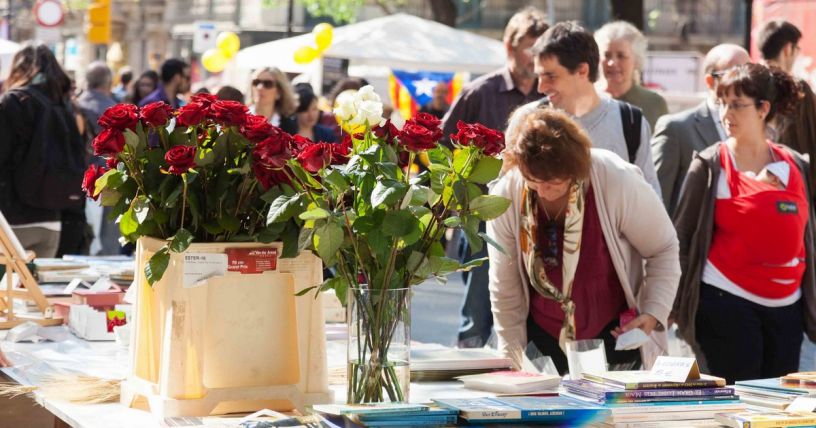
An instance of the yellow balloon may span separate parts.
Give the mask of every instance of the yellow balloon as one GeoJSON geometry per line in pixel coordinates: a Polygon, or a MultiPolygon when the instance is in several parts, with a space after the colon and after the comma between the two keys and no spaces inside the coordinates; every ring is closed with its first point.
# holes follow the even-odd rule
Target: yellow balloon
{"type": "Polygon", "coordinates": [[[313,32],[315,39],[316,44],[319,52],[325,51],[331,45],[333,37],[333,25],[326,23],[322,23],[314,26],[313,32]]]}
{"type": "Polygon", "coordinates": [[[221,51],[224,57],[228,59],[232,58],[240,49],[240,39],[236,33],[227,31],[219,34],[217,38],[216,43],[217,48],[221,51]]]}
{"type": "Polygon", "coordinates": [[[208,49],[202,56],[201,61],[204,68],[208,71],[212,73],[218,73],[222,71],[225,67],[228,61],[228,60],[219,49],[208,49]]]}
{"type": "Polygon", "coordinates": [[[320,54],[317,50],[310,46],[303,46],[295,51],[294,55],[294,59],[296,63],[301,64],[306,64],[312,62],[320,54]]]}

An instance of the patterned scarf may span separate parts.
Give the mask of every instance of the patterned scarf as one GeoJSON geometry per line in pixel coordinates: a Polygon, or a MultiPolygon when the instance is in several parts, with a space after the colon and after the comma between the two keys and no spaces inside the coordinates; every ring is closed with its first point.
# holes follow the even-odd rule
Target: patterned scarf
{"type": "Polygon", "coordinates": [[[563,270],[563,285],[560,291],[547,277],[543,260],[537,240],[538,220],[538,197],[535,191],[524,187],[519,237],[526,269],[532,287],[543,297],[554,300],[559,303],[566,316],[559,335],[559,346],[566,353],[566,341],[575,340],[575,305],[571,298],[571,293],[580,253],[585,203],[584,187],[582,182],[578,181],[571,185],[569,192],[564,229],[563,254],[562,266],[563,270]]]}

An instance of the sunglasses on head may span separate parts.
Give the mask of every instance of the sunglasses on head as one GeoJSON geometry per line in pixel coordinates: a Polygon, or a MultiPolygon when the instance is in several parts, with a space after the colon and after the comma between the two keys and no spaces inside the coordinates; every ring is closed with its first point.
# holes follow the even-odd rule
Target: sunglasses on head
{"type": "Polygon", "coordinates": [[[266,89],[270,89],[276,87],[277,87],[277,82],[273,80],[263,79],[254,79],[252,82],[252,86],[255,87],[259,85],[260,84],[264,86],[262,87],[266,89]]]}

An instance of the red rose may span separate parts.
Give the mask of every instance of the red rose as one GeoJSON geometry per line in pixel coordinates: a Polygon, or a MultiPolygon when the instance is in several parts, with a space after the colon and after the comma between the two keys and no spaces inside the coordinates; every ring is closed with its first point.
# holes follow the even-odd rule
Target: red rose
{"type": "Polygon", "coordinates": [[[118,165],[118,160],[116,156],[112,156],[106,160],[106,167],[109,169],[116,169],[118,165]]]}
{"type": "Polygon", "coordinates": [[[382,138],[386,141],[390,143],[393,139],[399,135],[399,131],[397,127],[388,118],[383,125],[379,125],[371,129],[373,133],[377,138],[382,138]]]}
{"type": "Polygon", "coordinates": [[[107,128],[109,129],[104,129],[97,135],[92,144],[94,149],[94,154],[98,156],[115,156],[123,150],[125,143],[125,138],[121,131],[115,128],[107,128]]]}
{"type": "Polygon", "coordinates": [[[435,141],[439,140],[442,137],[443,133],[440,128],[441,124],[441,120],[434,116],[428,113],[418,113],[412,120],[417,124],[424,127],[433,133],[433,137],[435,141]]]}
{"type": "Polygon", "coordinates": [[[158,127],[165,126],[172,115],[173,111],[172,107],[163,101],[156,101],[158,102],[151,103],[143,107],[140,113],[142,121],[147,125],[151,127],[158,127]]]}
{"type": "Polygon", "coordinates": [[[292,136],[291,148],[295,157],[302,152],[308,147],[316,143],[308,138],[298,134],[292,136]]]}
{"type": "Polygon", "coordinates": [[[177,123],[181,126],[190,126],[199,124],[206,119],[209,108],[203,103],[194,101],[182,107],[178,111],[177,123]]]}
{"type": "Polygon", "coordinates": [[[98,179],[109,170],[104,167],[100,167],[96,165],[90,165],[86,172],[85,172],[82,184],[82,190],[86,192],[87,197],[97,200],[99,195],[94,195],[95,189],[95,184],[98,179]]]}
{"type": "Polygon", "coordinates": [[[210,114],[213,119],[220,124],[227,126],[241,126],[246,122],[248,109],[244,104],[236,101],[228,100],[218,100],[210,105],[210,114]]]}
{"type": "Polygon", "coordinates": [[[352,142],[350,137],[346,133],[342,142],[337,144],[333,144],[331,147],[332,152],[331,157],[331,165],[343,165],[348,163],[352,147],[352,142]]]}
{"type": "Polygon", "coordinates": [[[331,143],[314,143],[303,150],[297,157],[298,162],[310,173],[315,174],[327,165],[331,163],[332,157],[331,143]]]}
{"type": "Polygon", "coordinates": [[[251,114],[248,114],[244,123],[241,129],[242,134],[249,140],[253,142],[258,142],[270,136],[273,132],[273,127],[264,116],[251,114]]]}
{"type": "Polygon", "coordinates": [[[458,133],[450,136],[451,140],[462,146],[472,145],[481,148],[486,155],[493,156],[502,152],[505,146],[505,142],[503,133],[489,128],[479,123],[469,124],[459,121],[457,124],[458,133]]]}
{"type": "Polygon", "coordinates": [[[165,160],[168,164],[170,173],[176,175],[180,175],[185,173],[195,166],[195,160],[196,146],[191,146],[180,145],[171,148],[165,155],[165,160]]]}
{"type": "Polygon", "coordinates": [[[98,120],[98,124],[102,127],[108,129],[112,128],[121,131],[128,129],[135,130],[139,117],[138,107],[132,104],[117,104],[107,109],[98,120]]]}
{"type": "Polygon", "coordinates": [[[432,149],[436,147],[436,140],[432,131],[410,120],[405,123],[405,124],[399,136],[400,142],[412,151],[422,151],[432,149]]]}
{"type": "Polygon", "coordinates": [[[208,107],[212,104],[218,101],[217,95],[202,93],[200,94],[195,94],[190,97],[190,102],[198,102],[208,107]]]}
{"type": "Polygon", "coordinates": [[[282,169],[275,169],[269,168],[259,163],[255,163],[253,166],[253,170],[258,181],[263,186],[264,190],[268,190],[275,185],[283,183],[287,184],[291,184],[291,180],[282,169]]]}
{"type": "Polygon", "coordinates": [[[288,160],[292,158],[292,154],[290,145],[292,139],[290,135],[281,131],[259,142],[253,149],[253,163],[258,164],[268,169],[279,169],[283,168],[288,160]]]}

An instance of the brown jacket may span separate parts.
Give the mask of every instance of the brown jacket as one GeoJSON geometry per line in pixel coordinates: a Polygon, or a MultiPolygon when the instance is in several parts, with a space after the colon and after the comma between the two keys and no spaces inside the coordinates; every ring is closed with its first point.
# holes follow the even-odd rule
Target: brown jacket
{"type": "MultiPolygon", "coordinates": [[[[698,307],[702,274],[709,250],[713,233],[714,211],[716,200],[716,187],[720,172],[720,159],[719,152],[721,143],[717,143],[695,155],[691,163],[685,180],[674,216],[674,224],[677,232],[680,248],[680,260],[682,275],[673,310],[673,318],[677,323],[681,335],[699,355],[700,348],[696,342],[695,327],[695,317],[698,307]]],[[[814,268],[814,244],[813,239],[814,211],[811,203],[805,236],[806,256],[806,270],[802,279],[801,288],[804,301],[805,331],[810,340],[816,340],[816,272],[814,268]]],[[[788,150],[793,156],[806,183],[808,195],[812,194],[810,187],[810,175],[808,161],[795,151],[788,150]]]]}

